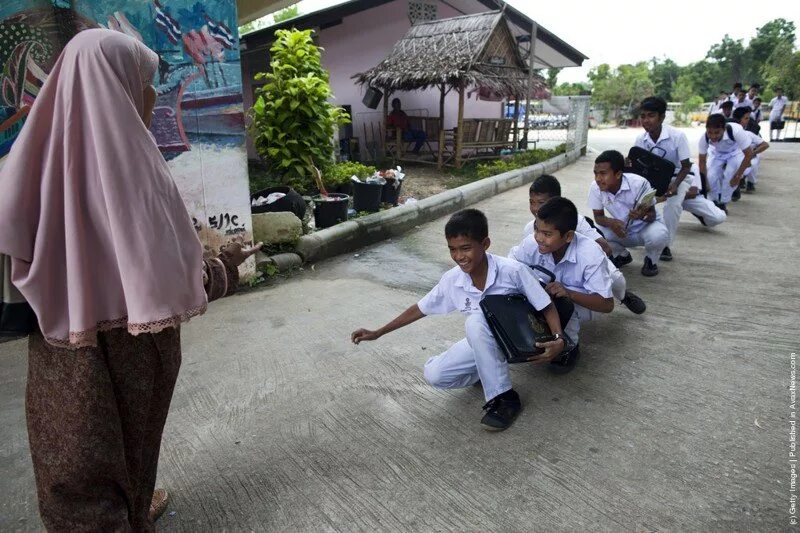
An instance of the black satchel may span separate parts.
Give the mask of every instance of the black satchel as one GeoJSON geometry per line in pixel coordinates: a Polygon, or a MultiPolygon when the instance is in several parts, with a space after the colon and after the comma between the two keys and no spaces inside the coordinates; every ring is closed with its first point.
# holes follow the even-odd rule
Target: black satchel
{"type": "MultiPolygon", "coordinates": [[[[509,363],[520,363],[527,362],[529,358],[543,353],[545,349],[536,347],[536,342],[546,342],[552,340],[551,332],[542,312],[536,310],[521,293],[508,295],[488,295],[481,300],[480,307],[495,338],[509,363]]],[[[554,300],[562,328],[565,328],[574,310],[574,304],[567,298],[561,297],[554,300]]],[[[549,277],[552,282],[556,277],[549,271],[537,265],[532,268],[542,284],[546,284],[542,277],[549,277]]]]}
{"type": "MultiPolygon", "coordinates": [[[[674,163],[652,152],[642,148],[634,146],[629,151],[628,158],[631,166],[625,170],[643,176],[656,191],[658,197],[665,195],[676,170],[674,163]]],[[[664,150],[655,146],[654,149],[664,150]]]]}

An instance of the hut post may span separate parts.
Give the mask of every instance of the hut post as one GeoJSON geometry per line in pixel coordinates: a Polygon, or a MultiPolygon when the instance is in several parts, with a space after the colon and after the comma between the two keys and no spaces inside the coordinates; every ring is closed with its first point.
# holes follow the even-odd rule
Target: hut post
{"type": "Polygon", "coordinates": [[[529,129],[530,98],[530,94],[532,89],[534,74],[535,46],[538,30],[538,26],[536,22],[532,20],[532,27],[530,37],[529,62],[529,68],[526,92],[526,104],[525,115],[523,146],[527,149],[529,129]]]}
{"type": "Polygon", "coordinates": [[[444,141],[444,115],[446,88],[444,82],[440,86],[439,118],[438,145],[437,169],[441,170],[443,163],[444,141]]]}
{"type": "MultiPolygon", "coordinates": [[[[384,156],[388,156],[388,150],[386,150],[386,141],[390,139],[390,135],[388,123],[388,114],[390,92],[388,89],[384,89],[383,106],[383,118],[382,129],[381,133],[382,143],[384,147],[384,156]]],[[[400,147],[398,145],[397,151],[400,147]]]]}
{"type": "Polygon", "coordinates": [[[464,98],[465,88],[463,84],[459,86],[459,104],[458,109],[457,130],[455,142],[455,164],[456,168],[461,168],[462,164],[462,155],[461,153],[463,141],[463,124],[464,98]]]}
{"type": "Polygon", "coordinates": [[[515,96],[515,101],[514,105],[513,118],[514,121],[513,126],[513,145],[515,151],[519,149],[519,126],[518,122],[519,108],[519,96],[515,96]]]}

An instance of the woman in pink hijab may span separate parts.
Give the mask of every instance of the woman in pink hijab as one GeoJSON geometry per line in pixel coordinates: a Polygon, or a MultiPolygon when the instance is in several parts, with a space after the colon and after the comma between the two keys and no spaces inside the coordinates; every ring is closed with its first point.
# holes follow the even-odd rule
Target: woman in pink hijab
{"type": "Polygon", "coordinates": [[[37,314],[39,331],[30,335],[26,415],[41,516],[48,531],[147,531],[153,528],[148,512],[153,494],[161,437],[181,360],[179,324],[205,311],[208,301],[232,293],[238,284],[238,266],[257,249],[231,245],[218,257],[204,260],[199,239],[165,162],[147,129],[156,97],[151,81],[158,64],[157,55],[137,40],[117,32],[95,29],[81,32],[68,43],[37,98],[21,134],[8,157],[0,178],[0,212],[13,213],[13,223],[0,225],[0,252],[11,257],[13,282],[37,314]]]}

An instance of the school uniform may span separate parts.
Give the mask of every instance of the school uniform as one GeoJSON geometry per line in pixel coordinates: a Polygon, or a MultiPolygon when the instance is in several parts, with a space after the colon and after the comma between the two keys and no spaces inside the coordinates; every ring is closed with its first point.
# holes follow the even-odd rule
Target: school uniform
{"type": "MultiPolygon", "coordinates": [[[[662,129],[658,139],[654,142],[649,133],[644,132],[637,137],[635,144],[636,146],[652,152],[672,162],[675,166],[675,172],[672,180],[674,181],[681,169],[681,161],[688,160],[691,156],[687,137],[683,132],[667,125],[662,125],[662,129]]],[[[669,241],[667,246],[672,246],[677,230],[682,210],[682,203],[690,186],[685,178],[678,187],[675,195],[667,198],[662,209],[663,221],[669,232],[669,241]]]]}
{"type": "Polygon", "coordinates": [[[459,310],[466,318],[466,337],[441,354],[430,358],[424,365],[424,376],[427,382],[436,388],[458,388],[470,386],[480,380],[487,401],[512,388],[508,364],[489,327],[480,308],[480,301],[485,295],[502,294],[524,294],[533,307],[541,311],[553,302],[544,290],[530,268],[516,261],[487,253],[488,269],[485,288],[482,292],[474,286],[470,276],[457,266],[445,273],[437,285],[416,304],[424,315],[445,314],[459,310]]]}
{"type": "MultiPolygon", "coordinates": [[[[623,274],[606,255],[607,266],[606,265],[612,280],[612,291],[613,295],[617,300],[621,301],[625,298],[627,287],[626,280],[623,274]]],[[[598,231],[579,213],[577,219],[576,229],[575,232],[595,242],[602,252],[602,249],[596,241],[605,237],[598,231]]],[[[534,231],[534,221],[530,221],[525,227],[523,231],[523,239],[532,236],[534,231]]]]}
{"type": "MultiPolygon", "coordinates": [[[[747,183],[756,184],[758,179],[758,173],[760,166],[760,155],[754,155],[751,160],[750,165],[745,171],[744,175],[747,183]]],[[[758,135],[749,131],[745,131],[748,135],[750,137],[751,143],[750,147],[754,150],[765,141],[758,135]]]]}
{"type": "Polygon", "coordinates": [[[759,108],[754,108],[751,112],[751,119],[757,124],[761,122],[762,115],[762,111],[761,107],[757,107],[759,108]]]}
{"type": "MultiPolygon", "coordinates": [[[[557,264],[551,253],[544,254],[539,251],[538,245],[532,236],[528,236],[510,250],[509,257],[530,267],[537,265],[545,268],[555,274],[555,280],[562,284],[565,289],[586,294],[598,294],[605,298],[612,297],[612,280],[607,268],[608,258],[596,242],[576,232],[568,246],[562,259],[557,264]]],[[[580,324],[592,319],[593,311],[574,303],[574,312],[563,332],[571,341],[577,344],[580,324]]]]}
{"type": "Polygon", "coordinates": [[[727,216],[725,212],[717,207],[713,202],[704,196],[701,192],[703,188],[698,165],[695,162],[689,175],[686,179],[690,182],[690,187],[696,188],[698,192],[697,197],[685,199],[683,203],[683,209],[692,214],[702,218],[704,224],[708,227],[712,227],[721,224],[726,220],[727,216]]]}
{"type": "MultiPolygon", "coordinates": [[[[627,237],[619,237],[611,229],[598,224],[598,229],[602,232],[612,249],[614,256],[629,255],[626,247],[644,246],[648,257],[653,265],[657,265],[663,248],[667,246],[669,241],[669,231],[663,222],[661,215],[657,212],[657,219],[650,223],[640,220],[631,220],[626,229],[627,237]]],[[[608,216],[626,223],[630,212],[636,205],[638,199],[651,188],[649,182],[639,175],[628,173],[623,173],[619,190],[614,194],[600,190],[596,182],[592,182],[589,192],[589,207],[594,210],[605,210],[608,216]]]]}
{"type": "Polygon", "coordinates": [[[769,104],[770,108],[769,121],[773,128],[772,124],[781,121],[783,116],[784,110],[788,103],[788,99],[785,95],[780,97],[775,97],[771,100],[769,104]]]}
{"type": "Polygon", "coordinates": [[[733,108],[734,110],[738,108],[745,107],[753,107],[753,101],[746,96],[745,97],[745,98],[741,101],[737,99],[733,100],[733,108]]]}
{"type": "Polygon", "coordinates": [[[728,123],[723,131],[722,140],[711,143],[706,134],[702,135],[699,141],[699,155],[708,155],[707,162],[707,177],[709,189],[708,196],[714,203],[725,204],[729,203],[736,187],[729,184],[744,159],[744,151],[750,147],[751,140],[747,133],[738,123],[728,123]]]}

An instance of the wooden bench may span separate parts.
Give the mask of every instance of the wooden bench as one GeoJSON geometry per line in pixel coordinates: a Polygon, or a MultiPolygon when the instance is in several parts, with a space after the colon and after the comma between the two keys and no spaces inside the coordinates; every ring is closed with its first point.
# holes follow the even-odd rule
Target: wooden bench
{"type": "MultiPolygon", "coordinates": [[[[438,152],[438,148],[441,126],[441,121],[439,117],[409,116],[409,128],[424,132],[426,137],[419,154],[426,155],[436,155],[438,152]],[[436,150],[433,145],[437,145],[436,150]]],[[[402,139],[402,129],[389,126],[386,130],[384,147],[386,155],[395,160],[407,160],[425,162],[435,162],[435,157],[433,161],[427,161],[416,156],[409,156],[416,141],[407,141],[402,139]]]]}
{"type": "Polygon", "coordinates": [[[513,119],[463,119],[462,124],[461,157],[456,157],[456,137],[458,133],[457,128],[444,131],[443,146],[443,163],[447,164],[455,159],[457,165],[462,161],[473,159],[484,159],[498,157],[502,149],[513,149],[514,145],[512,134],[513,130],[513,119]]]}

